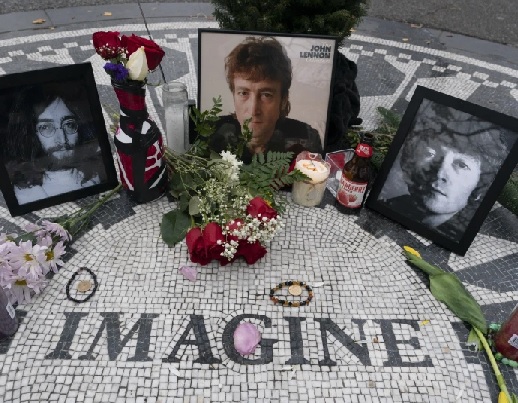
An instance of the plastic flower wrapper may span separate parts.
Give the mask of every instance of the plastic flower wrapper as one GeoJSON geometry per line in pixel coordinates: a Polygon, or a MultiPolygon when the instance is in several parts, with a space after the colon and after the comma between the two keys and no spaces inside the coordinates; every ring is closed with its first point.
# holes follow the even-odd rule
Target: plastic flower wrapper
{"type": "Polygon", "coordinates": [[[257,346],[261,340],[261,334],[258,329],[254,324],[247,322],[243,322],[238,325],[235,331],[233,336],[234,340],[234,346],[237,352],[243,355],[247,355],[254,354],[257,346]]]}

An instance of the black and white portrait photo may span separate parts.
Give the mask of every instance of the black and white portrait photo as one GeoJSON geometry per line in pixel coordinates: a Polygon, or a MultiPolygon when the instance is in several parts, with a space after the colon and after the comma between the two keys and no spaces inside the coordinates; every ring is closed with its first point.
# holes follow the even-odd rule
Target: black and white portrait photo
{"type": "Polygon", "coordinates": [[[0,127],[0,140],[2,159],[17,204],[21,206],[103,184],[112,181],[113,169],[106,162],[106,138],[102,151],[100,137],[103,132],[94,118],[90,103],[89,90],[82,79],[65,79],[63,80],[28,84],[7,88],[0,88],[0,100],[3,118],[0,127]]]}
{"type": "Polygon", "coordinates": [[[517,139],[517,133],[498,124],[462,110],[425,98],[420,104],[401,144],[383,183],[376,195],[375,208],[381,208],[384,212],[389,211],[402,218],[404,224],[412,223],[436,233],[453,242],[458,242],[462,239],[488,193],[517,139]]]}

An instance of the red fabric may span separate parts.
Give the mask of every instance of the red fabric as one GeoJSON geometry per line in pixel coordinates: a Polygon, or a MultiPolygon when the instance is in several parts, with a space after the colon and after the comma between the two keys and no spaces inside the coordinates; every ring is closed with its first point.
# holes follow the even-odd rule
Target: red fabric
{"type": "Polygon", "coordinates": [[[142,91],[142,94],[135,94],[125,90],[118,88],[114,87],[114,90],[121,106],[122,107],[129,110],[136,111],[143,110],[145,107],[145,91],[142,91]]]}

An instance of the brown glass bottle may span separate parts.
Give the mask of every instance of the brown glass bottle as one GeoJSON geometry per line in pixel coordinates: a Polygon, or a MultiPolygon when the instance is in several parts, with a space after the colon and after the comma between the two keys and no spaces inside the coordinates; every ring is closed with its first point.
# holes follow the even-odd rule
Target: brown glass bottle
{"type": "Polygon", "coordinates": [[[356,148],[353,156],[344,166],[336,195],[336,206],[339,211],[346,213],[357,211],[363,206],[367,189],[371,176],[370,160],[373,153],[373,144],[374,136],[370,133],[365,133],[356,148]]]}

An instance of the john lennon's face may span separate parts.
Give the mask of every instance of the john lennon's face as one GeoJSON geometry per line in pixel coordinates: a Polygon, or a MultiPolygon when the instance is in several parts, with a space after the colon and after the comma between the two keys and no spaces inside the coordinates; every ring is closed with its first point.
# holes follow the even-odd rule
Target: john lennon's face
{"type": "Polygon", "coordinates": [[[262,147],[266,145],[272,136],[277,122],[280,116],[281,105],[282,101],[281,94],[281,82],[270,80],[254,81],[248,80],[237,74],[234,79],[234,91],[233,95],[236,114],[238,120],[242,127],[245,120],[251,118],[249,125],[249,129],[253,131],[253,137],[249,145],[251,147],[262,147]]]}
{"type": "Polygon", "coordinates": [[[479,158],[461,152],[453,148],[443,146],[436,144],[430,143],[420,148],[412,179],[416,185],[413,189],[413,196],[418,197],[425,208],[436,214],[450,214],[458,212],[465,207],[471,194],[476,187],[480,178],[481,168],[479,158]]]}
{"type": "Polygon", "coordinates": [[[72,157],[74,152],[73,150],[78,140],[78,124],[75,116],[60,98],[56,98],[39,116],[36,125],[36,132],[38,137],[45,152],[56,160],[61,160],[72,157]]]}

